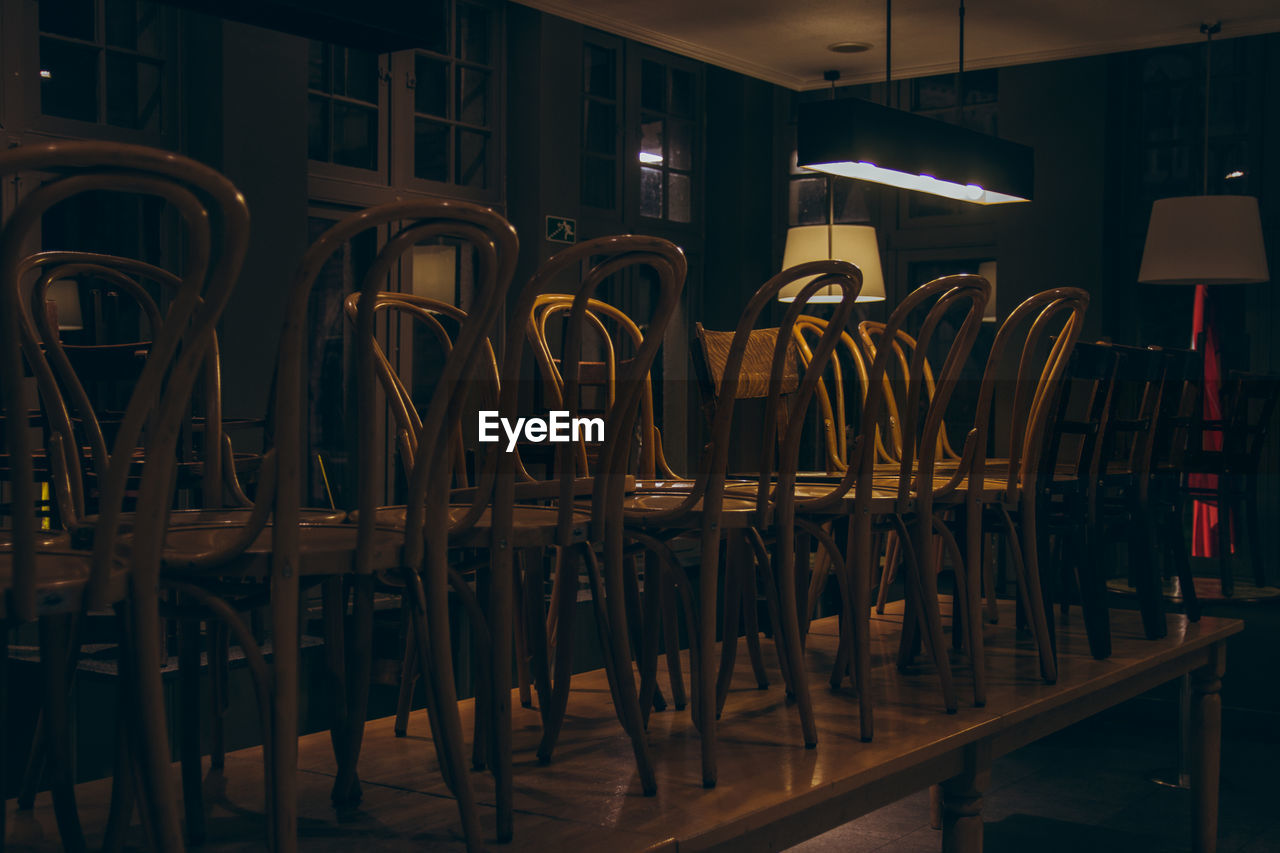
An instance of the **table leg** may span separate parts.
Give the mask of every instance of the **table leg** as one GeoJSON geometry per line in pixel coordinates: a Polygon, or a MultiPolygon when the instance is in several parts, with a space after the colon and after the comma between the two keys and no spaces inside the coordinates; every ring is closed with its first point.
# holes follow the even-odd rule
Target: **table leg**
{"type": "Polygon", "coordinates": [[[982,744],[975,744],[966,750],[965,769],[960,774],[941,782],[942,835],[942,853],[982,853],[983,842],[982,795],[990,780],[990,749],[982,744]]]}
{"type": "Polygon", "coordinates": [[[1221,732],[1221,680],[1225,670],[1225,645],[1220,642],[1210,648],[1210,662],[1192,674],[1191,719],[1192,746],[1190,758],[1191,782],[1193,798],[1192,821],[1192,850],[1196,853],[1212,853],[1216,850],[1217,836],[1221,732]]]}

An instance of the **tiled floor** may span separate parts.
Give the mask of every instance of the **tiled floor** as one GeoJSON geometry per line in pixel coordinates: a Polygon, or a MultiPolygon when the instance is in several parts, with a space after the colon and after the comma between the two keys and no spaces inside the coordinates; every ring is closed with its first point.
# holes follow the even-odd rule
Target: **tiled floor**
{"type": "MultiPolygon", "coordinates": [[[[1150,779],[1176,763],[1175,730],[1171,720],[1144,720],[1145,708],[1093,718],[995,761],[990,787],[984,800],[985,850],[989,853],[1159,853],[1187,850],[1190,828],[1188,792],[1155,785],[1150,779]]],[[[1275,780],[1280,763],[1280,738],[1236,739],[1229,725],[1224,728],[1220,816],[1220,853],[1280,853],[1280,784],[1275,780]]],[[[937,853],[941,834],[929,827],[929,793],[921,792],[791,849],[791,853],[890,851],[894,853],[937,853]]],[[[1146,703],[1162,716],[1164,703],[1146,703]]]]}

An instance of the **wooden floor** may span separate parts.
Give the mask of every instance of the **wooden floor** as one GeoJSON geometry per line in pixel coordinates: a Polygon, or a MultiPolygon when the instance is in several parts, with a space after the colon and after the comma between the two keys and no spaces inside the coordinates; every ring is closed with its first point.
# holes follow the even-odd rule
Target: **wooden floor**
{"type": "MultiPolygon", "coordinates": [[[[603,672],[575,676],[569,717],[553,764],[537,767],[533,754],[539,732],[537,712],[516,706],[516,841],[499,849],[611,850],[750,848],[775,849],[820,832],[955,773],[975,743],[1006,752],[1186,671],[1188,663],[1240,629],[1240,622],[1206,617],[1195,625],[1171,614],[1169,637],[1155,642],[1144,640],[1136,612],[1113,611],[1113,656],[1101,663],[1090,658],[1078,619],[1059,628],[1059,682],[1042,684],[1032,643],[1014,630],[1012,608],[1003,607],[999,624],[986,626],[990,699],[983,709],[967,704],[969,678],[958,658],[961,709],[955,716],[943,713],[935,676],[927,665],[901,675],[893,665],[901,617],[893,613],[873,619],[876,719],[875,742],[859,742],[856,698],[826,688],[836,642],[834,620],[814,622],[807,651],[820,734],[817,750],[803,749],[797,714],[785,701],[775,667],[770,689],[756,690],[743,653],[720,727],[720,786],[710,791],[700,786],[698,739],[687,712],[668,710],[651,716],[650,735],[659,776],[659,794],[649,799],[641,796],[629,745],[613,715],[603,672]]],[[[301,849],[308,851],[397,851],[460,848],[455,807],[437,773],[424,711],[412,716],[408,738],[395,739],[390,718],[369,723],[361,764],[364,800],[358,811],[337,815],[327,799],[334,767],[327,733],[310,735],[300,745],[301,849]]],[[[263,850],[262,767],[258,749],[229,754],[224,773],[206,775],[209,851],[263,850]]],[[[9,850],[60,850],[47,795],[42,795],[34,812],[9,814],[9,850]]],[[[105,780],[80,786],[81,810],[91,846],[104,826],[110,783],[105,780]]],[[[491,776],[474,773],[486,831],[493,831],[491,776]]],[[[470,720],[470,703],[464,703],[464,721],[470,720]]]]}

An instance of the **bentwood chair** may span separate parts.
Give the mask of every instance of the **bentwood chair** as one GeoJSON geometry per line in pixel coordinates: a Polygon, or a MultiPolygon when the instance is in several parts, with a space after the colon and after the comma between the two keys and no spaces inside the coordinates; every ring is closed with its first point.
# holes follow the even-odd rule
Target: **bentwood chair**
{"type": "MultiPolygon", "coordinates": [[[[345,576],[354,588],[351,637],[342,638],[349,653],[329,656],[344,687],[330,691],[338,706],[333,736],[338,769],[332,797],[342,807],[360,800],[357,766],[368,694],[374,582],[379,574],[406,586],[442,777],[457,798],[464,836],[471,850],[483,847],[474,797],[462,757],[462,729],[456,701],[448,612],[448,535],[451,522],[446,490],[436,487],[452,479],[447,439],[469,389],[468,374],[500,312],[515,264],[518,243],[509,223],[490,209],[455,201],[411,200],[392,202],[348,215],[319,237],[302,260],[289,287],[269,422],[273,443],[266,453],[253,507],[243,525],[187,525],[170,529],[165,545],[165,584],[226,622],[249,658],[270,715],[264,734],[268,780],[269,845],[291,851],[297,843],[297,748],[301,588],[345,576]],[[374,417],[359,418],[354,437],[357,478],[353,523],[312,522],[303,517],[303,384],[309,296],[326,265],[355,239],[386,226],[391,232],[360,281],[361,307],[356,337],[355,391],[360,412],[376,411],[377,387],[373,305],[393,269],[416,244],[447,239],[472,256],[476,305],[454,342],[421,425],[418,446],[432,451],[418,454],[407,486],[406,523],[394,529],[379,525],[377,509],[382,503],[380,474],[385,460],[383,434],[374,417]],[[273,660],[269,672],[251,630],[239,616],[231,596],[255,601],[268,598],[272,625],[273,660]],[[243,581],[234,588],[220,582],[230,576],[243,581]]],[[[464,515],[477,519],[488,504],[495,464],[491,462],[464,515]]],[[[340,624],[347,602],[329,595],[327,619],[340,624]]]]}
{"type": "MultiPolygon", "coordinates": [[[[655,666],[661,629],[664,639],[669,678],[676,710],[683,710],[687,702],[680,659],[673,586],[663,582],[661,564],[656,554],[628,547],[626,572],[628,621],[633,631],[641,630],[637,656],[642,675],[638,698],[646,724],[651,709],[665,709],[665,698],[657,684],[655,666]],[[643,558],[643,577],[634,565],[643,558]]],[[[585,315],[588,344],[594,344],[593,360],[580,362],[582,411],[601,414],[616,401],[620,376],[643,345],[646,334],[630,315],[606,301],[589,299],[585,315]]],[[[693,482],[676,474],[667,460],[657,420],[652,375],[645,374],[629,475],[635,477],[635,492],[671,491],[691,487],[693,482]]],[[[563,326],[573,314],[574,294],[544,293],[537,296],[528,327],[528,339],[543,382],[543,400],[562,400],[564,381],[554,353],[565,332],[563,326]]],[[[547,633],[530,635],[531,663],[540,698],[539,707],[560,707],[563,693],[550,704],[551,682],[544,658],[549,654],[543,643],[553,648],[563,670],[573,650],[559,641],[572,638],[558,623],[561,598],[567,603],[570,590],[563,587],[568,576],[557,566],[546,615],[547,633]]],[[[543,620],[542,594],[535,576],[526,570],[530,629],[543,620]]],[[[599,448],[580,442],[578,465],[587,472],[598,462],[599,448]]],[[[564,555],[557,550],[557,561],[564,555]]]]}
{"type": "MultiPolygon", "coordinates": [[[[955,713],[957,702],[940,613],[934,564],[935,533],[945,532],[935,518],[935,502],[956,488],[943,474],[941,482],[935,481],[936,452],[947,409],[957,385],[956,379],[974,344],[991,286],[980,276],[962,275],[943,277],[913,290],[891,314],[881,333],[884,340],[895,341],[908,322],[919,323],[915,346],[905,365],[894,347],[881,345],[872,355],[859,429],[841,484],[834,487],[817,482],[804,484],[804,498],[797,501],[802,520],[836,562],[842,605],[840,650],[830,679],[834,690],[850,671],[858,694],[861,738],[870,741],[874,730],[869,635],[870,591],[874,569],[879,563],[878,534],[892,531],[900,541],[907,570],[902,651],[899,666],[907,665],[907,651],[916,637],[923,637],[936,667],[946,711],[955,713]],[[936,374],[933,393],[928,393],[923,370],[936,333],[945,322],[956,331],[949,341],[940,341],[941,365],[936,374]],[[842,550],[830,536],[822,536],[819,524],[841,516],[847,519],[846,542],[842,550]],[[879,454],[898,447],[898,461],[885,465],[879,454]],[[901,435],[900,446],[888,437],[901,435]]],[[[966,588],[963,567],[957,562],[958,588],[966,588]]],[[[961,457],[970,458],[967,445],[961,457]]]]}
{"type": "MultiPolygon", "coordinates": [[[[0,152],[0,174],[35,173],[49,177],[25,195],[4,226],[0,243],[0,302],[3,306],[3,387],[7,446],[12,474],[13,544],[4,555],[5,639],[12,624],[38,617],[45,674],[45,729],[60,833],[66,849],[85,848],[75,811],[67,721],[67,692],[76,654],[70,619],[113,605],[121,621],[122,740],[133,748],[124,752],[134,769],[118,768],[108,837],[130,818],[129,777],[137,778],[144,822],[151,845],[168,851],[183,848],[170,773],[163,698],[157,661],[159,624],[158,580],[163,542],[173,498],[181,423],[213,339],[213,330],[234,285],[247,245],[248,214],[243,198],[226,179],[204,166],[168,152],[112,143],[57,142],[0,152]],[[97,521],[90,551],[38,548],[34,540],[33,497],[18,349],[25,315],[22,296],[35,269],[25,261],[45,212],[90,191],[156,198],[175,211],[185,236],[185,261],[168,309],[152,323],[153,341],[119,421],[110,458],[99,472],[97,521]],[[153,461],[136,475],[132,451],[146,431],[153,461]],[[126,491],[136,489],[136,512],[124,526],[126,491]]],[[[54,462],[80,455],[54,431],[49,452],[54,462]]]]}
{"type": "Polygon", "coordinates": [[[953,500],[963,508],[965,560],[972,582],[967,589],[966,617],[975,661],[975,701],[985,701],[985,670],[978,664],[983,654],[981,607],[977,581],[985,532],[997,532],[1007,538],[1017,580],[1020,603],[1031,627],[1038,648],[1042,678],[1049,683],[1056,681],[1057,669],[1040,574],[1041,522],[1053,477],[1045,475],[1042,464],[1050,419],[1071,352],[1079,335],[1088,301],[1087,292],[1072,288],[1054,288],[1029,297],[1006,318],[996,336],[979,389],[974,428],[966,441],[965,459],[947,483],[955,489],[953,500]],[[1001,456],[988,458],[987,448],[993,434],[1001,456]],[[995,408],[1000,400],[1008,408],[998,420],[995,408]]]}
{"type": "MultiPolygon", "coordinates": [[[[515,413],[521,396],[521,366],[526,340],[534,352],[546,405],[577,417],[590,405],[604,418],[604,436],[598,450],[588,454],[582,441],[557,444],[552,463],[554,537],[548,543],[558,547],[552,590],[556,638],[553,662],[547,644],[541,559],[525,559],[523,586],[533,676],[543,705],[543,736],[538,749],[539,761],[549,761],[566,714],[572,665],[572,620],[577,598],[579,565],[585,568],[592,595],[599,637],[618,718],[631,741],[643,794],[656,794],[656,784],[633,667],[628,610],[626,537],[623,522],[626,504],[635,499],[634,456],[657,460],[656,431],[636,442],[635,424],[648,422],[652,412],[650,371],[682,292],[688,265],[680,248],[660,238],[627,236],[598,238],[564,250],[543,263],[521,293],[504,346],[502,412],[515,413]],[[644,333],[629,358],[616,362],[602,401],[587,402],[583,389],[599,385],[599,365],[594,362],[602,290],[607,282],[617,287],[644,287],[650,281],[653,310],[644,333]],[[559,336],[538,334],[538,316],[567,297],[572,300],[568,311],[549,309],[565,319],[559,336]],[[582,494],[583,481],[590,483],[589,507],[582,494]]],[[[532,526],[521,521],[520,513],[529,513],[514,482],[502,482],[495,511],[514,512],[516,530],[532,526]]]]}
{"type": "MultiPolygon", "coordinates": [[[[683,285],[686,261],[678,247],[657,238],[621,236],[584,242],[547,260],[520,293],[506,339],[500,377],[494,375],[493,353],[484,342],[482,358],[471,366],[470,400],[459,404],[474,416],[473,403],[513,418],[521,402],[521,361],[528,326],[517,318],[532,318],[539,294],[551,286],[571,290],[568,321],[559,347],[544,341],[534,354],[558,364],[549,407],[579,415],[582,403],[574,391],[594,369],[582,359],[591,296],[604,283],[648,268],[656,277],[656,306],[647,337],[615,375],[614,393],[601,412],[607,430],[591,467],[586,467],[580,445],[557,445],[552,477],[538,481],[526,470],[519,453],[479,442],[488,462],[477,462],[481,484],[469,487],[461,477],[454,477],[453,500],[484,490],[486,504],[450,505],[449,546],[476,551],[476,586],[487,590],[469,607],[484,624],[487,681],[476,694],[488,723],[486,755],[497,779],[498,838],[510,839],[513,807],[510,705],[512,650],[527,641],[544,729],[537,756],[548,762],[565,717],[572,664],[570,640],[579,564],[585,565],[592,584],[598,624],[619,716],[635,748],[644,794],[657,790],[638,709],[629,651],[612,638],[627,633],[622,566],[612,563],[618,501],[634,478],[612,476],[632,454],[632,433],[618,424],[633,423],[641,408],[648,372],[683,285]],[[549,669],[541,555],[545,550],[557,553],[555,586],[561,606],[554,666],[549,669]],[[515,636],[522,617],[527,637],[515,636]],[[496,478],[498,497],[488,503],[496,478]],[[524,600],[516,610],[516,589],[524,600]],[[603,572],[596,551],[604,553],[603,572]]],[[[441,320],[458,321],[463,315],[458,309],[399,294],[380,294],[377,305],[409,312],[443,342],[449,335],[441,320]]],[[[401,435],[415,420],[414,401],[381,351],[377,350],[380,379],[401,435]]],[[[456,417],[442,452],[459,459],[467,454],[460,421],[456,417]]],[[[387,506],[377,510],[380,527],[403,528],[406,523],[405,507],[387,506]]],[[[402,456],[420,455],[423,444],[401,438],[402,456]]],[[[467,585],[453,571],[455,590],[467,585]]],[[[358,319],[368,309],[356,304],[358,319]]]]}
{"type": "MultiPolygon", "coordinates": [[[[839,328],[848,320],[861,285],[861,275],[855,266],[838,260],[804,264],[781,272],[760,287],[747,305],[732,337],[702,333],[710,375],[721,377],[715,387],[709,438],[692,485],[673,492],[634,495],[622,504],[626,535],[658,555],[664,573],[675,582],[690,637],[693,721],[701,736],[702,784],[713,788],[717,782],[716,737],[719,675],[713,665],[721,539],[730,536],[726,559],[732,564],[749,557],[742,539],[749,545],[771,596],[776,596],[778,619],[774,626],[783,670],[797,703],[805,747],[816,747],[817,734],[803,661],[795,587],[795,481],[803,423],[820,376],[837,343],[839,328]],[[760,336],[755,324],[785,284],[811,277],[786,313],[781,326],[769,334],[772,344],[765,381],[765,412],[756,481],[729,482],[727,472],[730,436],[737,400],[750,395],[751,371],[743,370],[747,353],[760,336]],[[808,298],[826,284],[842,289],[832,326],[815,349],[811,360],[793,386],[794,326],[808,298]],[[700,541],[700,561],[694,581],[670,548],[671,539],[691,535],[700,541]],[[762,536],[773,532],[773,549],[766,548],[762,536]]],[[[729,608],[741,606],[735,596],[729,595],[729,608]]]]}
{"type": "Polygon", "coordinates": [[[1200,434],[1185,456],[1186,496],[1217,509],[1214,549],[1218,559],[1221,592],[1224,597],[1235,595],[1235,580],[1231,558],[1246,530],[1255,586],[1266,586],[1266,562],[1262,554],[1258,493],[1261,461],[1280,396],[1280,376],[1231,371],[1222,387],[1221,418],[1204,418],[1199,425],[1200,434]]]}
{"type": "Polygon", "coordinates": [[[1203,357],[1196,350],[1163,349],[1165,364],[1160,408],[1151,464],[1150,500],[1158,540],[1163,543],[1167,563],[1178,580],[1184,611],[1190,621],[1198,621],[1200,614],[1200,604],[1191,567],[1185,527],[1186,502],[1182,482],[1193,441],[1199,444],[1201,437],[1198,428],[1202,403],[1203,357]]]}

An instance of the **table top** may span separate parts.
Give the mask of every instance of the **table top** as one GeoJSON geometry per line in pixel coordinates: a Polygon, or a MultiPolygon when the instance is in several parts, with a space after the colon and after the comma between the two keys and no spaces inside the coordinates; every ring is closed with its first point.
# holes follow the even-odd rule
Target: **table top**
{"type": "MultiPolygon", "coordinates": [[[[614,853],[633,850],[774,849],[818,833],[959,772],[966,750],[983,743],[994,757],[1207,663],[1212,648],[1243,628],[1240,621],[1204,617],[1196,624],[1171,613],[1167,638],[1146,641],[1136,611],[1112,611],[1113,657],[1099,662],[1090,657],[1078,609],[1058,629],[1060,679],[1053,686],[1042,683],[1033,641],[1015,630],[1012,603],[1001,604],[999,624],[987,625],[988,703],[974,709],[965,659],[955,656],[960,712],[946,715],[931,666],[923,661],[904,674],[893,667],[901,624],[900,603],[872,620],[876,740],[859,741],[858,702],[848,687],[834,693],[826,686],[836,647],[834,618],[814,621],[805,651],[819,730],[818,748],[804,750],[796,708],[785,701],[771,643],[762,639],[773,684],[766,690],[756,689],[743,648],[719,730],[719,785],[710,791],[700,787],[699,740],[687,711],[653,713],[649,728],[659,792],[649,799],[641,795],[629,744],[615,718],[602,670],[576,675],[561,741],[550,766],[538,766],[533,753],[540,733],[537,711],[514,706],[516,839],[501,849],[608,849],[614,853]]],[[[365,797],[357,816],[335,817],[327,796],[335,769],[327,732],[304,737],[299,752],[303,850],[350,850],[360,827],[376,832],[378,850],[421,849],[424,843],[461,846],[456,809],[438,773],[424,711],[411,716],[408,738],[395,739],[390,718],[369,723],[359,764],[365,797]]],[[[210,797],[210,842],[206,850],[240,850],[261,824],[261,752],[254,748],[229,755],[220,794],[210,797]],[[234,842],[219,839],[239,821],[234,842]]],[[[491,840],[494,827],[492,776],[478,772],[471,775],[480,802],[482,827],[491,840]]],[[[104,783],[91,783],[81,795],[82,809],[105,817],[104,783]]],[[[472,705],[462,702],[464,729],[471,732],[472,705]]],[[[663,663],[659,683],[670,697],[663,663]]]]}

